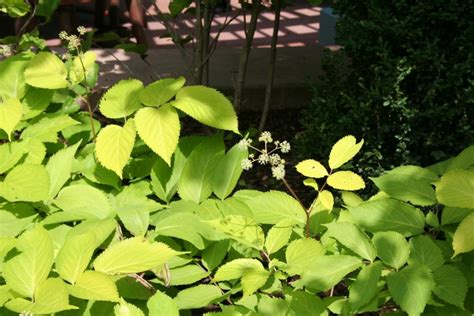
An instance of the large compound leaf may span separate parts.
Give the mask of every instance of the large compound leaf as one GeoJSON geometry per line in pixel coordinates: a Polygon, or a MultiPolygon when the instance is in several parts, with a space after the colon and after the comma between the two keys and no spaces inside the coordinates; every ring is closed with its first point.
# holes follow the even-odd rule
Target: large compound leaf
{"type": "Polygon", "coordinates": [[[353,158],[360,150],[364,142],[363,140],[356,144],[355,136],[349,135],[344,137],[337,141],[335,145],[332,147],[329,158],[329,165],[332,170],[338,168],[353,158]]]}
{"type": "Polygon", "coordinates": [[[137,130],[139,135],[147,145],[169,165],[171,164],[171,157],[177,147],[180,133],[180,124],[178,115],[175,109],[168,105],[164,105],[159,108],[144,108],[138,111],[135,117],[137,125],[137,130]]]}
{"type": "Polygon", "coordinates": [[[406,237],[422,233],[424,229],[425,218],[422,212],[418,209],[408,204],[401,201],[390,199],[380,199],[378,200],[368,201],[348,209],[354,221],[360,226],[370,232],[387,231],[393,231],[401,233],[406,237]]]}
{"type": "Polygon", "coordinates": [[[416,166],[401,166],[390,171],[380,177],[372,178],[372,180],[380,190],[385,192],[393,198],[412,203],[416,205],[426,206],[431,205],[436,203],[436,198],[434,189],[431,185],[440,178],[435,173],[427,169],[416,166]]]}
{"type": "Polygon", "coordinates": [[[54,198],[66,182],[70,179],[71,175],[74,158],[76,152],[79,146],[79,142],[78,144],[66,148],[59,151],[50,158],[46,166],[46,170],[48,171],[50,179],[50,184],[49,197],[54,198]]]}
{"type": "Polygon", "coordinates": [[[85,219],[105,219],[111,215],[111,206],[104,192],[91,186],[83,184],[77,184],[66,187],[60,191],[57,197],[54,201],[54,204],[64,211],[78,216],[85,219]]]}
{"type": "Polygon", "coordinates": [[[96,155],[99,162],[106,168],[113,171],[121,178],[123,169],[128,162],[135,142],[136,132],[134,120],[128,120],[126,124],[122,127],[112,124],[108,125],[99,132],[96,141],[96,155]]]}
{"type": "Polygon", "coordinates": [[[393,272],[388,275],[387,278],[388,289],[394,300],[399,306],[411,316],[414,315],[420,315],[424,309],[431,296],[431,292],[434,288],[434,284],[433,277],[428,267],[414,264],[409,266],[398,272],[393,272]]]}
{"type": "Polygon", "coordinates": [[[238,181],[243,170],[241,164],[243,159],[247,158],[248,154],[248,150],[244,149],[245,150],[240,149],[238,145],[234,145],[225,155],[219,162],[216,167],[216,171],[213,178],[212,184],[213,190],[217,197],[223,200],[228,197],[235,187],[238,181]]]}
{"type": "Polygon", "coordinates": [[[31,59],[26,68],[24,74],[26,83],[34,87],[48,89],[59,89],[68,87],[67,74],[67,69],[65,65],[55,54],[48,52],[41,52],[31,59]]]}
{"type": "Polygon", "coordinates": [[[122,80],[110,88],[108,90],[101,99],[99,106],[100,112],[105,116],[112,119],[123,119],[137,111],[141,106],[138,94],[143,88],[143,84],[141,81],[134,79],[122,80]]]}
{"type": "Polygon", "coordinates": [[[33,229],[28,230],[19,237],[16,247],[21,253],[4,263],[3,272],[3,276],[8,286],[20,295],[32,298],[34,295],[40,283],[47,279],[49,273],[53,262],[53,242],[48,232],[42,226],[38,226],[33,229]]]}
{"type": "Polygon", "coordinates": [[[344,278],[344,276],[360,267],[362,262],[359,258],[346,255],[331,255],[329,256],[319,256],[314,259],[306,270],[301,272],[301,279],[295,282],[295,286],[299,287],[304,286],[315,292],[324,291],[328,290],[344,278]]]}
{"type": "Polygon", "coordinates": [[[180,310],[189,309],[193,309],[202,307],[206,306],[222,297],[222,293],[220,288],[214,285],[207,284],[197,285],[197,286],[181,290],[178,294],[174,299],[174,301],[180,310]]]}
{"type": "Polygon", "coordinates": [[[0,129],[4,130],[8,136],[11,141],[11,133],[16,130],[14,129],[20,121],[23,113],[23,109],[22,105],[19,100],[15,98],[11,98],[0,104],[0,129]]]}
{"type": "Polygon", "coordinates": [[[439,202],[448,206],[464,208],[474,208],[474,171],[464,170],[452,170],[443,175],[439,181],[435,183],[436,189],[436,196],[439,202]]]}
{"type": "Polygon", "coordinates": [[[454,235],[453,239],[453,243],[454,255],[456,255],[474,250],[474,213],[472,213],[463,220],[459,225],[454,235]]]}
{"type": "Polygon", "coordinates": [[[84,273],[78,276],[74,285],[70,287],[69,292],[74,296],[85,300],[104,301],[119,302],[119,296],[117,287],[113,279],[109,276],[100,272],[94,271],[85,271],[84,273]]]}
{"type": "Polygon", "coordinates": [[[47,200],[49,196],[50,181],[48,173],[45,167],[41,165],[23,164],[15,167],[8,173],[3,182],[0,182],[0,196],[4,197],[7,200],[13,202],[21,201],[30,202],[37,202],[47,200]]]}
{"type": "Polygon", "coordinates": [[[375,246],[377,250],[377,256],[386,264],[398,270],[401,267],[406,263],[409,257],[410,252],[410,248],[407,241],[403,235],[399,233],[391,231],[385,232],[378,232],[373,235],[372,241],[375,246]]]}
{"type": "Polygon", "coordinates": [[[301,223],[305,223],[305,217],[306,219],[305,211],[298,201],[286,193],[278,191],[270,191],[261,194],[254,198],[247,201],[246,202],[253,214],[256,221],[263,224],[275,224],[284,219],[289,219],[301,223]]]}
{"type": "Polygon", "coordinates": [[[94,270],[108,274],[125,274],[142,272],[156,267],[167,262],[171,258],[180,254],[167,246],[166,244],[154,242],[150,242],[140,237],[135,237],[133,238],[125,239],[109,247],[94,260],[94,270]]]}
{"type": "Polygon", "coordinates": [[[177,78],[169,78],[161,79],[150,84],[142,90],[140,91],[139,95],[140,101],[144,104],[148,106],[159,106],[164,104],[173,98],[180,89],[184,86],[185,82],[185,77],[179,77],[177,78]]]}
{"type": "Polygon", "coordinates": [[[368,237],[357,225],[347,222],[335,222],[330,224],[327,224],[328,230],[326,234],[331,237],[334,238],[343,245],[363,258],[373,262],[376,256],[376,250],[374,246],[368,237]]]}
{"type": "Polygon", "coordinates": [[[190,86],[182,88],[177,94],[176,99],[171,104],[200,122],[209,126],[225,130],[229,130],[239,134],[237,116],[231,103],[224,95],[212,88],[201,86],[190,86]]]}

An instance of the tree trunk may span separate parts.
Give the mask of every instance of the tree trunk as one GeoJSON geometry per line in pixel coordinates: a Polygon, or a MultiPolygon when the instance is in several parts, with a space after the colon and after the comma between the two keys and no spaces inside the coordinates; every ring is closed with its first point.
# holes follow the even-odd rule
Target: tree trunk
{"type": "Polygon", "coordinates": [[[264,129],[266,121],[267,120],[270,107],[272,91],[273,88],[276,59],[277,44],[280,20],[281,5],[279,0],[274,0],[274,12],[275,10],[273,30],[271,45],[269,65],[269,69],[265,94],[264,106],[262,114],[259,125],[259,130],[261,131],[264,129]]]}
{"type": "Polygon", "coordinates": [[[240,109],[242,100],[243,89],[245,84],[245,80],[248,61],[249,56],[252,46],[255,32],[260,11],[261,0],[254,0],[252,7],[251,15],[251,19],[248,28],[246,31],[246,40],[243,47],[241,51],[237,79],[234,96],[234,107],[238,113],[240,109]]]}

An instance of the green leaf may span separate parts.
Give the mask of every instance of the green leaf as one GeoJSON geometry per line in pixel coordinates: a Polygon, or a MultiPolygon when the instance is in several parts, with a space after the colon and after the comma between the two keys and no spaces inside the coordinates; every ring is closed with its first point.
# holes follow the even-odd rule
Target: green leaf
{"type": "Polygon", "coordinates": [[[65,310],[76,309],[76,307],[69,305],[69,300],[68,302],[69,294],[66,285],[60,278],[50,278],[49,279],[42,281],[39,285],[35,294],[34,302],[20,298],[7,302],[6,307],[11,310],[15,311],[19,313],[28,312],[35,314],[51,314],[60,312],[65,310]]]}
{"type": "Polygon", "coordinates": [[[338,168],[353,158],[360,150],[364,142],[363,140],[356,144],[355,136],[349,135],[344,137],[337,141],[335,145],[332,147],[329,158],[329,165],[332,170],[338,168]]]}
{"type": "Polygon", "coordinates": [[[26,149],[24,143],[14,142],[9,143],[5,143],[0,145],[0,157],[2,158],[0,161],[0,174],[4,173],[16,165],[22,158],[26,153],[26,149]]]}
{"type": "Polygon", "coordinates": [[[93,232],[88,232],[83,234],[67,235],[66,240],[56,256],[56,270],[63,279],[73,284],[76,282],[77,278],[83,274],[89,264],[96,246],[96,238],[93,232]]]}
{"type": "Polygon", "coordinates": [[[81,124],[67,115],[60,115],[55,117],[49,116],[42,118],[39,122],[29,126],[23,131],[21,135],[21,139],[33,138],[37,141],[54,143],[57,142],[58,132],[71,126],[81,124]]]}
{"type": "Polygon", "coordinates": [[[135,118],[137,125],[137,130],[139,135],[147,145],[169,165],[171,164],[171,157],[176,149],[178,143],[180,132],[180,124],[178,115],[175,109],[168,105],[164,105],[159,108],[144,108],[139,110],[136,115],[135,118]]]}
{"type": "Polygon", "coordinates": [[[227,252],[229,248],[230,240],[223,240],[221,241],[217,241],[206,247],[202,252],[202,260],[208,270],[212,270],[219,266],[220,264],[227,255],[227,252]]]}
{"type": "Polygon", "coordinates": [[[145,315],[141,309],[130,303],[129,303],[122,299],[120,303],[120,304],[115,305],[114,310],[114,315],[117,316],[145,316],[145,315]]]}
{"type": "Polygon", "coordinates": [[[428,267],[414,264],[409,266],[398,272],[393,272],[388,275],[387,278],[388,289],[394,300],[401,308],[411,316],[414,315],[420,315],[423,311],[431,296],[431,292],[434,288],[434,284],[433,277],[428,267]]]}
{"type": "MultiPolygon", "coordinates": [[[[290,306],[291,310],[295,312],[295,315],[323,315],[326,310],[326,306],[324,302],[317,296],[303,291],[295,291],[291,293],[291,299],[290,306]]],[[[286,298],[290,296],[285,293],[286,298]]]]}
{"type": "Polygon", "coordinates": [[[204,284],[193,287],[184,289],[180,291],[174,299],[174,301],[180,310],[190,309],[194,309],[207,306],[211,303],[220,299],[223,295],[219,287],[212,285],[204,284]]]}
{"type": "Polygon", "coordinates": [[[235,259],[221,266],[217,271],[214,277],[214,281],[218,282],[237,279],[241,279],[244,295],[250,295],[265,284],[270,273],[265,270],[261,262],[255,259],[246,259],[235,259]]]}
{"type": "Polygon", "coordinates": [[[100,111],[105,117],[113,119],[123,119],[137,111],[141,106],[138,94],[143,88],[143,84],[140,80],[133,79],[122,80],[107,90],[107,91],[103,96],[99,104],[100,111]]]}
{"type": "Polygon", "coordinates": [[[318,199],[322,206],[330,212],[332,211],[334,204],[334,198],[333,194],[330,191],[326,190],[322,190],[318,195],[318,199]]]}
{"type": "Polygon", "coordinates": [[[79,275],[74,285],[69,288],[70,293],[74,296],[85,300],[104,301],[118,302],[120,300],[118,293],[117,288],[112,278],[107,275],[100,272],[94,271],[85,271],[83,274],[79,275]]]}
{"type": "Polygon", "coordinates": [[[140,101],[144,104],[148,106],[154,106],[156,107],[164,104],[173,98],[180,89],[184,86],[185,82],[185,77],[179,77],[177,78],[169,78],[161,79],[150,84],[142,90],[140,91],[139,95],[140,101]]]}
{"type": "Polygon", "coordinates": [[[278,191],[271,191],[258,195],[257,197],[253,198],[246,202],[254,215],[255,220],[259,223],[266,224],[275,224],[284,219],[293,220],[303,224],[306,220],[306,216],[305,211],[298,201],[286,193],[278,191]]]}
{"type": "Polygon", "coordinates": [[[0,196],[4,197],[7,200],[13,202],[21,201],[32,202],[37,202],[47,200],[49,196],[50,179],[47,171],[45,167],[41,165],[23,164],[15,167],[8,173],[3,182],[0,182],[0,196]]]}
{"type": "Polygon", "coordinates": [[[224,155],[224,147],[221,136],[217,135],[210,138],[208,138],[196,147],[189,156],[182,171],[178,184],[178,193],[183,200],[189,200],[198,203],[202,202],[210,196],[212,192],[212,183],[214,175],[213,175],[216,169],[216,165],[224,155]]]}
{"type": "Polygon", "coordinates": [[[424,206],[432,205],[436,203],[436,198],[434,189],[431,185],[440,178],[435,173],[427,169],[416,166],[402,166],[392,170],[381,176],[376,178],[371,178],[378,188],[394,198],[417,205],[424,206]]]}
{"type": "Polygon", "coordinates": [[[60,191],[57,197],[53,202],[59,208],[66,212],[77,215],[85,219],[104,219],[112,215],[111,207],[109,201],[104,193],[100,190],[89,185],[81,184],[75,184],[64,188],[60,191]]]}
{"type": "Polygon", "coordinates": [[[241,166],[241,163],[243,159],[247,158],[248,154],[248,149],[243,149],[245,150],[240,149],[238,145],[234,145],[217,164],[212,183],[213,190],[217,197],[218,197],[222,200],[229,196],[235,187],[238,181],[243,170],[241,166]]]}
{"type": "Polygon", "coordinates": [[[359,190],[365,188],[365,184],[363,179],[355,173],[351,171],[339,171],[330,175],[327,179],[327,184],[336,189],[343,190],[352,191],[359,190]]]}
{"type": "Polygon", "coordinates": [[[110,219],[99,220],[93,219],[84,221],[77,225],[72,229],[68,233],[68,237],[72,238],[78,235],[86,234],[91,231],[95,236],[95,248],[99,247],[112,233],[115,229],[117,224],[115,220],[108,218],[110,219]]]}
{"type": "Polygon", "coordinates": [[[378,200],[368,201],[348,209],[354,221],[360,226],[370,232],[387,231],[393,231],[398,232],[407,237],[422,233],[424,230],[425,219],[423,213],[418,209],[408,204],[401,201],[390,199],[382,199],[378,200]]]}
{"type": "Polygon", "coordinates": [[[24,74],[26,83],[34,87],[48,89],[59,89],[68,87],[67,74],[67,69],[65,65],[55,54],[48,52],[40,52],[30,60],[26,68],[24,74]]]}
{"type": "Polygon", "coordinates": [[[146,271],[165,263],[173,257],[180,254],[180,253],[173,250],[163,243],[152,243],[140,237],[135,237],[120,241],[109,247],[94,260],[94,270],[108,274],[123,274],[136,273],[146,271]]]}
{"type": "Polygon", "coordinates": [[[377,284],[381,276],[382,268],[382,264],[378,261],[363,267],[359,273],[355,281],[351,286],[349,292],[349,299],[348,301],[353,311],[357,311],[357,310],[370,302],[374,298],[378,291],[377,284]]]}
{"type": "Polygon", "coordinates": [[[259,250],[263,250],[264,240],[264,234],[262,228],[251,218],[245,216],[235,215],[228,215],[221,218],[207,221],[210,225],[231,238],[245,245],[259,250]]]}
{"type": "Polygon", "coordinates": [[[435,183],[436,189],[436,196],[439,202],[448,206],[464,208],[474,208],[474,171],[462,170],[452,170],[443,175],[439,181],[435,183]]]}
{"type": "Polygon", "coordinates": [[[179,316],[179,311],[175,301],[165,294],[159,291],[157,291],[147,302],[148,312],[149,310],[149,316],[179,316]]]}
{"type": "Polygon", "coordinates": [[[411,238],[409,242],[410,246],[410,253],[408,261],[409,264],[414,264],[414,263],[427,266],[429,268],[433,271],[441,267],[444,263],[444,259],[441,250],[434,242],[430,237],[421,235],[411,238]]]}
{"type": "Polygon", "coordinates": [[[3,272],[3,276],[8,286],[20,295],[33,298],[40,283],[47,279],[49,273],[53,262],[53,242],[47,231],[42,226],[38,226],[25,232],[19,238],[16,247],[21,253],[4,263],[3,272]]]}
{"type": "Polygon", "coordinates": [[[0,97],[4,100],[11,98],[15,98],[20,99],[24,97],[25,91],[26,86],[24,76],[24,70],[30,59],[32,55],[31,52],[23,52],[8,58],[0,62],[0,82],[2,83],[0,86],[0,97]]]}
{"type": "Polygon", "coordinates": [[[377,250],[377,256],[386,264],[398,270],[401,267],[406,263],[409,257],[410,252],[410,248],[408,243],[403,235],[399,233],[391,231],[385,232],[378,232],[373,235],[372,241],[375,246],[377,250]]]}
{"type": "Polygon", "coordinates": [[[368,237],[357,225],[347,222],[336,222],[324,225],[328,228],[327,235],[334,238],[344,246],[346,247],[363,258],[373,262],[377,254],[376,250],[374,246],[368,237]]]}
{"type": "Polygon", "coordinates": [[[73,84],[77,84],[83,81],[89,73],[93,72],[96,58],[96,53],[92,51],[88,51],[75,57],[72,63],[72,67],[70,68],[69,77],[73,84]]]}
{"type": "Polygon", "coordinates": [[[324,247],[322,246],[320,242],[314,239],[307,238],[305,239],[300,239],[292,241],[288,246],[286,250],[286,261],[288,265],[285,271],[291,275],[301,274],[310,267],[315,259],[316,258],[324,255],[325,251],[324,247]]]}
{"type": "Polygon", "coordinates": [[[307,177],[314,178],[322,178],[328,175],[328,173],[326,169],[321,163],[317,161],[312,159],[308,159],[300,162],[296,165],[296,170],[301,174],[307,177]]]}
{"type": "Polygon", "coordinates": [[[471,214],[474,213],[474,209],[458,208],[453,207],[445,206],[442,211],[441,220],[441,225],[445,226],[450,224],[459,223],[465,218],[471,214]]]}
{"type": "Polygon", "coordinates": [[[448,265],[444,265],[438,269],[433,272],[434,282],[435,280],[435,286],[433,290],[437,297],[448,303],[459,307],[464,309],[464,303],[466,296],[468,288],[467,280],[462,272],[457,268],[453,266],[448,265]]]}
{"type": "Polygon", "coordinates": [[[306,286],[306,287],[315,292],[325,291],[328,290],[342,280],[345,275],[357,269],[361,266],[361,260],[355,257],[346,255],[332,255],[328,256],[318,256],[314,258],[308,268],[301,273],[301,279],[294,283],[296,287],[306,286]]]}
{"type": "Polygon", "coordinates": [[[50,198],[54,198],[66,182],[70,179],[75,155],[80,143],[76,143],[78,144],[66,148],[59,151],[55,154],[51,156],[46,166],[46,170],[48,171],[50,180],[50,185],[49,194],[50,198]]]}
{"type": "Polygon", "coordinates": [[[122,170],[129,161],[135,141],[136,133],[135,124],[133,120],[128,120],[124,127],[112,124],[108,125],[100,131],[97,137],[95,150],[98,161],[106,168],[113,171],[122,179],[122,170]]]}
{"type": "Polygon", "coordinates": [[[11,135],[17,125],[20,121],[22,117],[23,113],[23,107],[19,100],[14,98],[11,98],[0,104],[0,129],[4,130],[8,136],[9,140],[11,140],[11,135]]]}
{"type": "Polygon", "coordinates": [[[265,241],[265,248],[268,254],[272,254],[276,252],[285,246],[286,246],[290,238],[295,222],[292,220],[284,219],[273,226],[268,232],[265,241]]]}
{"type": "Polygon", "coordinates": [[[176,96],[176,100],[170,104],[179,109],[192,117],[202,123],[219,129],[229,130],[239,134],[237,117],[231,103],[224,95],[212,88],[201,86],[188,86],[179,90],[176,96]]]}
{"type": "Polygon", "coordinates": [[[23,115],[22,120],[27,120],[36,117],[44,112],[50,104],[54,93],[54,90],[43,89],[27,86],[26,93],[22,101],[23,109],[23,115]]]}
{"type": "Polygon", "coordinates": [[[192,284],[209,276],[211,272],[206,270],[202,267],[195,264],[190,264],[192,265],[188,265],[172,269],[170,269],[170,280],[169,285],[176,286],[192,284]]]}
{"type": "Polygon", "coordinates": [[[455,232],[453,238],[453,242],[454,256],[455,256],[461,253],[465,253],[474,250],[474,230],[472,229],[474,226],[474,213],[472,213],[463,220],[459,225],[455,232]]]}
{"type": "Polygon", "coordinates": [[[25,230],[37,217],[37,215],[33,215],[28,217],[22,218],[18,218],[12,213],[8,211],[4,211],[0,210],[0,238],[5,237],[15,237],[25,230]]]}

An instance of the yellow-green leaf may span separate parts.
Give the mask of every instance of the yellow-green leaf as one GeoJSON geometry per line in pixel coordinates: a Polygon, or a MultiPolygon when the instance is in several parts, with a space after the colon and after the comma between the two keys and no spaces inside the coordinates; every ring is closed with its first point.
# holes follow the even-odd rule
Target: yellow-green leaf
{"type": "Polygon", "coordinates": [[[452,170],[443,175],[439,181],[435,183],[436,189],[436,196],[439,202],[447,206],[465,208],[474,208],[474,171],[464,170],[452,170]]]}
{"type": "Polygon", "coordinates": [[[308,159],[300,162],[297,164],[296,168],[299,173],[307,177],[314,178],[320,178],[324,177],[328,175],[328,173],[326,169],[321,163],[317,161],[312,159],[308,159]]]}
{"type": "Polygon", "coordinates": [[[355,136],[349,135],[342,138],[332,147],[329,158],[329,165],[332,170],[338,168],[353,158],[360,150],[364,142],[363,140],[356,144],[355,136]]]}
{"type": "Polygon", "coordinates": [[[177,92],[182,88],[185,83],[185,77],[180,77],[178,78],[169,78],[161,79],[155,82],[150,84],[142,90],[139,94],[140,101],[144,104],[148,106],[159,106],[167,102],[176,95],[177,92]]]}
{"type": "Polygon", "coordinates": [[[31,59],[26,68],[24,74],[26,83],[34,87],[49,89],[59,89],[68,87],[67,76],[67,69],[65,65],[55,54],[48,52],[41,52],[31,59]]]}
{"type": "Polygon", "coordinates": [[[105,116],[109,118],[116,119],[124,118],[132,114],[141,107],[140,101],[138,95],[143,88],[143,84],[141,81],[134,79],[122,80],[110,88],[108,90],[101,99],[99,106],[100,112],[105,116]]]}
{"type": "Polygon", "coordinates": [[[72,66],[69,73],[70,80],[74,83],[79,83],[83,81],[86,75],[94,66],[96,58],[96,53],[92,51],[88,51],[74,58],[72,66]]]}
{"type": "Polygon", "coordinates": [[[327,190],[324,190],[318,194],[320,195],[318,196],[321,203],[324,208],[330,211],[332,211],[334,204],[334,198],[331,192],[327,190]]]}
{"type": "Polygon", "coordinates": [[[15,167],[8,173],[3,182],[0,182],[0,195],[11,202],[23,201],[28,202],[37,202],[47,200],[49,196],[50,181],[48,173],[45,167],[41,165],[27,164],[23,164],[15,167]]]}
{"type": "Polygon", "coordinates": [[[159,108],[144,108],[138,111],[135,117],[138,133],[145,143],[169,165],[171,162],[171,157],[177,147],[180,131],[180,124],[178,115],[175,109],[168,105],[164,105],[159,108]]]}
{"type": "Polygon", "coordinates": [[[128,120],[124,127],[121,127],[117,125],[109,125],[102,129],[97,137],[96,144],[96,155],[99,162],[106,168],[113,171],[122,179],[122,171],[129,159],[135,142],[136,132],[135,125],[133,120],[128,120]]]}
{"type": "Polygon", "coordinates": [[[342,190],[353,191],[365,188],[365,184],[363,179],[358,175],[353,172],[349,171],[340,171],[330,175],[327,179],[327,184],[336,189],[342,190]]]}
{"type": "Polygon", "coordinates": [[[466,217],[459,225],[454,235],[453,239],[453,243],[454,255],[456,255],[474,250],[474,212],[472,214],[466,217]]]}
{"type": "Polygon", "coordinates": [[[4,103],[0,103],[0,129],[4,130],[8,136],[11,141],[11,134],[15,129],[15,128],[20,121],[23,113],[23,109],[22,105],[17,98],[7,99],[4,103]]]}
{"type": "Polygon", "coordinates": [[[74,296],[83,299],[87,300],[102,301],[107,301],[118,302],[119,298],[118,291],[116,285],[110,276],[96,271],[86,271],[78,277],[76,283],[70,287],[70,293],[74,296]]]}

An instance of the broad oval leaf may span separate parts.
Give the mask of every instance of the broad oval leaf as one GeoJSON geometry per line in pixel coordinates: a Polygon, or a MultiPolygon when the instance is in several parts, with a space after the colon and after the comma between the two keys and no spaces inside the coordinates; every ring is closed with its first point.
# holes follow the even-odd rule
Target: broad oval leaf
{"type": "Polygon", "coordinates": [[[338,168],[353,158],[360,150],[364,142],[362,139],[359,143],[356,143],[356,139],[353,135],[349,135],[344,137],[337,141],[335,145],[332,147],[329,158],[329,165],[332,170],[338,168]]]}
{"type": "Polygon", "coordinates": [[[416,166],[401,166],[390,171],[380,177],[372,178],[371,179],[381,191],[383,191],[393,198],[412,203],[416,205],[425,206],[431,205],[436,203],[436,198],[434,189],[431,185],[440,178],[435,173],[427,169],[416,166]]]}
{"type": "Polygon", "coordinates": [[[381,199],[362,203],[355,207],[349,208],[349,211],[354,221],[364,229],[370,232],[389,231],[399,232],[406,237],[419,234],[424,232],[425,218],[422,212],[418,209],[404,202],[391,199],[381,199]]]}
{"type": "Polygon", "coordinates": [[[372,241],[375,246],[377,250],[377,256],[386,264],[398,270],[401,267],[406,263],[409,257],[410,252],[410,248],[408,243],[403,235],[397,232],[391,231],[385,232],[378,232],[373,235],[372,241]]]}
{"type": "Polygon", "coordinates": [[[94,271],[86,271],[79,275],[74,285],[69,288],[70,294],[76,297],[86,300],[102,301],[119,302],[119,296],[116,284],[111,277],[107,275],[100,272],[94,271]]]}
{"type": "Polygon", "coordinates": [[[26,68],[24,74],[26,83],[34,87],[49,89],[59,89],[68,87],[67,74],[67,69],[65,65],[55,54],[48,52],[41,52],[31,59],[26,68]]]}
{"type": "Polygon", "coordinates": [[[376,250],[374,246],[368,237],[357,225],[347,222],[333,222],[335,223],[325,224],[328,229],[327,235],[334,238],[338,241],[344,246],[363,258],[373,262],[376,256],[376,250]]]}
{"type": "Polygon", "coordinates": [[[75,155],[80,143],[63,149],[59,151],[55,154],[51,156],[46,166],[48,172],[50,177],[50,187],[49,194],[50,198],[54,198],[66,182],[70,179],[75,155]]]}
{"type": "Polygon", "coordinates": [[[190,86],[182,88],[177,94],[176,99],[171,104],[200,122],[215,128],[232,131],[239,135],[237,117],[234,109],[231,103],[226,97],[216,90],[205,86],[190,86]]]}
{"type": "Polygon", "coordinates": [[[295,224],[295,221],[288,219],[284,219],[273,226],[268,232],[265,241],[265,248],[269,255],[276,252],[282,248],[287,244],[289,240],[295,224]]]}
{"type": "Polygon", "coordinates": [[[474,250],[474,229],[473,231],[474,223],[474,212],[472,214],[466,217],[459,225],[454,234],[453,239],[453,243],[454,255],[457,255],[461,253],[465,253],[474,250]]]}
{"type": "Polygon", "coordinates": [[[214,285],[206,284],[202,284],[194,287],[188,288],[180,291],[174,299],[174,301],[180,310],[194,309],[206,306],[213,302],[218,301],[223,295],[220,288],[214,285]]]}
{"type": "Polygon", "coordinates": [[[441,250],[434,242],[430,237],[421,235],[421,236],[412,237],[409,242],[410,248],[410,253],[408,261],[409,264],[413,264],[415,263],[427,266],[429,268],[433,271],[441,267],[444,263],[444,259],[441,250]]]}
{"type": "Polygon", "coordinates": [[[327,179],[327,184],[336,189],[343,190],[352,191],[359,190],[365,188],[364,180],[360,176],[355,173],[351,171],[339,171],[330,175],[327,179]]]}
{"type": "Polygon", "coordinates": [[[23,107],[19,100],[15,98],[11,98],[0,104],[0,129],[4,130],[8,136],[11,141],[11,133],[16,130],[14,129],[20,121],[22,117],[23,113],[23,107]]]}
{"type": "Polygon", "coordinates": [[[322,206],[330,212],[332,211],[334,204],[334,199],[333,195],[330,191],[326,190],[324,190],[319,193],[318,198],[321,203],[322,206]]]}
{"type": "Polygon", "coordinates": [[[256,221],[263,224],[275,224],[284,219],[289,219],[294,220],[300,223],[305,223],[306,216],[303,207],[294,198],[283,192],[277,191],[270,191],[259,195],[245,202],[248,205],[252,212],[256,221]]]}
{"type": "Polygon", "coordinates": [[[107,90],[107,91],[103,96],[100,102],[99,107],[101,113],[108,118],[115,119],[125,118],[138,110],[141,106],[138,94],[143,88],[143,84],[141,81],[134,79],[122,80],[107,90]]]}
{"type": "Polygon", "coordinates": [[[410,265],[398,272],[393,272],[388,275],[387,278],[388,289],[394,300],[402,309],[410,315],[420,315],[424,310],[431,296],[431,292],[434,288],[434,284],[433,277],[428,267],[414,264],[415,265],[410,265]]]}
{"type": "Polygon", "coordinates": [[[320,178],[324,177],[328,175],[328,173],[326,169],[321,163],[317,161],[312,159],[308,159],[300,162],[296,165],[296,170],[301,174],[307,177],[314,178],[320,178]]]}
{"type": "Polygon", "coordinates": [[[8,173],[3,182],[0,182],[0,196],[4,197],[7,200],[13,202],[19,201],[32,202],[37,202],[47,200],[49,196],[50,181],[48,173],[45,167],[41,165],[27,164],[23,164],[15,167],[8,173]]]}
{"type": "Polygon", "coordinates": [[[324,248],[319,241],[314,239],[306,238],[304,239],[298,239],[291,242],[287,247],[285,255],[287,264],[286,272],[290,274],[290,275],[301,274],[311,266],[316,257],[323,256],[325,252],[324,248]]]}
{"type": "Polygon", "coordinates": [[[169,165],[171,164],[171,157],[177,147],[180,133],[180,124],[178,115],[175,109],[168,105],[164,105],[157,109],[153,108],[144,108],[139,110],[135,116],[135,120],[137,125],[137,130],[139,135],[147,145],[169,165]]]}
{"type": "Polygon", "coordinates": [[[57,197],[54,201],[54,204],[66,212],[77,215],[85,219],[104,219],[112,215],[110,203],[104,192],[92,186],[83,184],[75,184],[64,188],[60,191],[57,197]]]}
{"type": "Polygon", "coordinates": [[[114,315],[117,316],[145,316],[144,312],[141,309],[134,305],[125,301],[124,299],[121,299],[120,304],[115,305],[114,308],[114,315]]]}
{"type": "Polygon", "coordinates": [[[466,278],[464,275],[457,267],[449,265],[444,265],[438,269],[433,272],[434,282],[435,280],[435,286],[433,290],[437,297],[448,303],[459,307],[464,309],[464,303],[468,289],[468,286],[466,278]]]}
{"type": "Polygon", "coordinates": [[[121,178],[123,169],[128,162],[135,142],[136,133],[134,120],[128,120],[126,124],[122,127],[112,124],[108,125],[100,131],[97,137],[95,150],[98,161],[106,168],[113,171],[121,178]]]}
{"type": "Polygon", "coordinates": [[[159,106],[164,104],[173,98],[180,89],[184,86],[185,82],[185,77],[179,77],[177,78],[169,78],[161,79],[150,84],[140,91],[139,95],[140,101],[144,104],[148,106],[159,106]]]}
{"type": "Polygon", "coordinates": [[[452,170],[443,175],[439,181],[435,183],[436,189],[436,196],[439,202],[448,206],[464,208],[474,208],[474,171],[464,170],[452,170]]]}
{"type": "Polygon", "coordinates": [[[179,311],[177,305],[174,300],[165,294],[159,291],[157,291],[147,302],[148,312],[149,310],[149,316],[179,316],[179,311]]]}
{"type": "Polygon", "coordinates": [[[135,237],[120,241],[108,248],[96,258],[93,265],[95,270],[101,272],[108,274],[125,274],[143,272],[154,268],[165,263],[170,259],[180,254],[180,252],[175,251],[167,246],[166,244],[155,242],[150,242],[140,237],[135,237]]]}
{"type": "Polygon", "coordinates": [[[382,265],[380,261],[378,261],[363,267],[359,273],[355,281],[351,286],[349,292],[349,299],[348,301],[353,311],[357,311],[357,310],[370,302],[374,298],[378,291],[377,284],[381,276],[382,269],[382,265]]]}
{"type": "Polygon", "coordinates": [[[246,149],[244,150],[240,149],[238,145],[234,145],[225,155],[219,162],[216,167],[216,171],[213,177],[212,185],[214,193],[222,200],[226,198],[234,189],[238,181],[243,170],[241,164],[243,159],[247,158],[248,154],[248,150],[246,149]]]}

